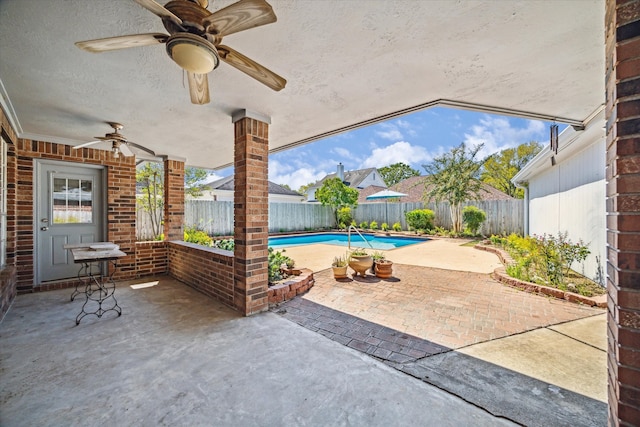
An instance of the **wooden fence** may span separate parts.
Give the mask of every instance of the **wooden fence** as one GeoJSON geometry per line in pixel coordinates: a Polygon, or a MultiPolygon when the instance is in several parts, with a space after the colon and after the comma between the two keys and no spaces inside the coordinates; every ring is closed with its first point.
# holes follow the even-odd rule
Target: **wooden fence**
{"type": "MultiPolygon", "coordinates": [[[[269,203],[269,232],[301,231],[335,227],[334,212],[328,207],[317,204],[301,203],[269,203]]],[[[435,213],[435,225],[447,229],[452,229],[448,203],[403,203],[389,202],[387,203],[371,203],[361,204],[352,211],[356,223],[377,221],[379,228],[384,221],[390,226],[396,222],[400,222],[403,229],[408,229],[404,213],[412,210],[425,208],[432,209],[435,213]]],[[[205,231],[212,236],[233,234],[233,202],[189,200],[185,202],[185,225],[205,231]]],[[[487,218],[480,231],[484,235],[516,233],[523,235],[524,201],[520,199],[511,200],[481,201],[467,203],[476,206],[486,212],[487,218]]],[[[147,240],[153,237],[147,213],[138,210],[136,228],[138,240],[147,240]]]]}

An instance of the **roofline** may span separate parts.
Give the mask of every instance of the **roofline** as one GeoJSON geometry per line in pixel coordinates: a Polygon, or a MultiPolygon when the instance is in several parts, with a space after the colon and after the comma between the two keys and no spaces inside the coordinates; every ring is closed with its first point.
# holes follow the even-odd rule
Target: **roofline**
{"type": "Polygon", "coordinates": [[[510,181],[519,187],[524,188],[531,178],[552,167],[557,163],[562,161],[584,148],[584,144],[577,144],[576,141],[594,141],[604,137],[604,128],[605,124],[604,107],[600,107],[594,114],[583,130],[577,130],[573,127],[569,126],[559,135],[558,142],[558,150],[557,154],[553,152],[547,147],[544,148],[515,175],[510,181]]]}

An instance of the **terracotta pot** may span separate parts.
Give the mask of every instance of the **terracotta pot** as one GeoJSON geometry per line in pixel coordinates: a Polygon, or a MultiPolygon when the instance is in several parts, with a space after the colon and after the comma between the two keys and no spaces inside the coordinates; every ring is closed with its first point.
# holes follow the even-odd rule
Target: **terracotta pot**
{"type": "Polygon", "coordinates": [[[372,267],[372,263],[373,261],[371,255],[351,255],[349,263],[349,266],[355,271],[355,275],[360,274],[361,277],[365,277],[366,271],[372,267]]]}
{"type": "Polygon", "coordinates": [[[342,267],[338,267],[332,266],[333,274],[335,279],[342,279],[347,278],[347,266],[342,267]]]}
{"type": "Polygon", "coordinates": [[[375,275],[380,278],[386,279],[392,277],[392,268],[393,262],[388,260],[380,260],[375,262],[375,275]]]}

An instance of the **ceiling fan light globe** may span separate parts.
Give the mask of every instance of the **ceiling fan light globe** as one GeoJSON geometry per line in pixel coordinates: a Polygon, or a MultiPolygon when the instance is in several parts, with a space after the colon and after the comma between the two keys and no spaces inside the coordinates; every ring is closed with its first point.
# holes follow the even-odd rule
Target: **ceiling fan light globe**
{"type": "Polygon", "coordinates": [[[169,39],[166,44],[167,52],[172,59],[182,68],[187,71],[197,74],[207,74],[216,68],[219,64],[219,57],[213,44],[202,38],[191,34],[176,34],[169,39]]]}

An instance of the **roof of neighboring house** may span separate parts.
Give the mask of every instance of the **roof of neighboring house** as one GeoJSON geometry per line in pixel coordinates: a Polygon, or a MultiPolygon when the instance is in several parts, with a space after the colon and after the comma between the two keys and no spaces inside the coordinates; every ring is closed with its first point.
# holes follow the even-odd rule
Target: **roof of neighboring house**
{"type": "MultiPolygon", "coordinates": [[[[230,174],[230,176],[223,178],[204,184],[204,186],[212,190],[219,190],[234,191],[234,176],[230,174]]],[[[273,182],[268,181],[268,193],[273,194],[304,197],[303,195],[295,191],[286,188],[273,182]]]]}
{"type": "Polygon", "coordinates": [[[371,185],[359,190],[358,204],[364,203],[379,202],[384,202],[384,199],[367,200],[366,197],[376,193],[387,189],[386,187],[371,185]]]}
{"type": "MultiPolygon", "coordinates": [[[[407,194],[407,196],[401,198],[400,202],[419,202],[424,201],[423,197],[425,189],[425,182],[426,176],[418,176],[416,177],[411,177],[396,184],[391,187],[392,190],[407,194]]],[[[512,197],[501,191],[485,183],[483,183],[482,189],[479,195],[482,200],[507,200],[512,199],[512,197]]]]}
{"type": "MultiPolygon", "coordinates": [[[[348,183],[351,188],[358,188],[364,179],[366,179],[372,172],[376,172],[378,170],[375,168],[367,168],[363,169],[350,171],[344,171],[344,181],[348,183]]],[[[326,176],[319,181],[315,183],[313,187],[320,187],[326,180],[337,177],[337,173],[335,172],[326,176]]]]}

